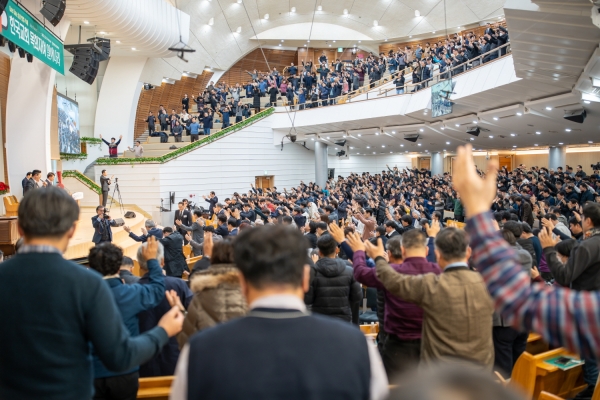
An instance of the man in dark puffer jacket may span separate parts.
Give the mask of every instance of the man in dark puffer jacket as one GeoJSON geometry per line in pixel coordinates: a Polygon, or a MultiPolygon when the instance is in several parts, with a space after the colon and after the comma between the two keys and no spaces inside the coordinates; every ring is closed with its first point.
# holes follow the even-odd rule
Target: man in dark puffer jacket
{"type": "Polygon", "coordinates": [[[317,242],[320,258],[311,271],[311,283],[309,291],[305,297],[305,302],[311,306],[312,312],[341,319],[358,325],[358,313],[360,302],[362,298],[362,290],[360,284],[354,280],[352,268],[344,261],[336,257],[338,250],[337,244],[331,235],[327,234],[320,237],[317,242]]]}

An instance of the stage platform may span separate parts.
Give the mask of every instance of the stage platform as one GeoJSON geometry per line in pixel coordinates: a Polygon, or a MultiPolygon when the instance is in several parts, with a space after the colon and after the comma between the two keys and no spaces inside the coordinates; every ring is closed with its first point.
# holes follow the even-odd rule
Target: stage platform
{"type": "MultiPolygon", "coordinates": [[[[64,255],[65,259],[73,259],[87,256],[90,248],[94,246],[92,239],[94,232],[91,219],[96,214],[95,207],[90,207],[82,206],[80,209],[80,216],[75,233],[64,255]]],[[[146,220],[152,217],[135,205],[124,205],[124,212],[132,211],[136,214],[136,218],[125,219],[118,206],[113,204],[109,214],[114,219],[121,218],[125,221],[125,225],[131,228],[131,231],[137,235],[141,235],[141,230],[146,220]]],[[[125,255],[135,259],[137,250],[140,244],[129,237],[128,233],[121,227],[112,227],[113,243],[123,249],[125,255]]]]}

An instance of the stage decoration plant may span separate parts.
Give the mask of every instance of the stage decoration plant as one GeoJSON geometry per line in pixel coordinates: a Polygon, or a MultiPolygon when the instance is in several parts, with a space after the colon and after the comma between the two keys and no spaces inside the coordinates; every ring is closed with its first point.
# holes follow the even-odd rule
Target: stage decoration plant
{"type": "Polygon", "coordinates": [[[63,160],[72,160],[76,159],[79,160],[86,159],[88,156],[88,154],[86,153],[73,154],[67,153],[60,153],[60,159],[63,160]]]}
{"type": "Polygon", "coordinates": [[[63,170],[62,173],[63,178],[71,177],[77,179],[90,189],[98,194],[102,194],[102,190],[100,186],[89,178],[78,171],[74,170],[63,170]]]}
{"type": "Polygon", "coordinates": [[[10,189],[10,187],[3,182],[0,182],[0,195],[9,193],[10,189]]]}

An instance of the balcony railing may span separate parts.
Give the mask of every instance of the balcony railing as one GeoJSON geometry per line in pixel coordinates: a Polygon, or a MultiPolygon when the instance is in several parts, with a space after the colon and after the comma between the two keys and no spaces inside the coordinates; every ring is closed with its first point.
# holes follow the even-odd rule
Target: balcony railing
{"type": "Polygon", "coordinates": [[[493,50],[482,54],[462,64],[448,68],[443,72],[439,72],[439,68],[434,70],[434,76],[424,81],[412,83],[412,68],[407,67],[403,70],[405,74],[405,79],[410,78],[411,83],[406,82],[403,88],[403,93],[397,93],[396,88],[392,81],[403,71],[398,71],[375,82],[370,82],[359,89],[338,97],[306,102],[302,104],[297,103],[297,98],[293,107],[285,104],[286,112],[291,111],[301,111],[319,107],[345,104],[353,102],[384,98],[385,97],[400,96],[417,92],[430,86],[493,62],[510,54],[510,42],[498,47],[493,50]],[[494,53],[498,54],[497,58],[488,61],[484,63],[483,60],[494,53]],[[381,87],[389,84],[389,87],[381,87]]]}

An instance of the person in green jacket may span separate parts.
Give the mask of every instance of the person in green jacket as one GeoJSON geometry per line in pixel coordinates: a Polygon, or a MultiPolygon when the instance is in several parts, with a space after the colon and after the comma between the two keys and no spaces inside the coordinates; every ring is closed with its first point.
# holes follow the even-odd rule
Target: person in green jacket
{"type": "Polygon", "coordinates": [[[460,222],[464,222],[464,211],[462,203],[460,199],[460,196],[457,192],[455,200],[454,201],[454,219],[460,222]]]}

